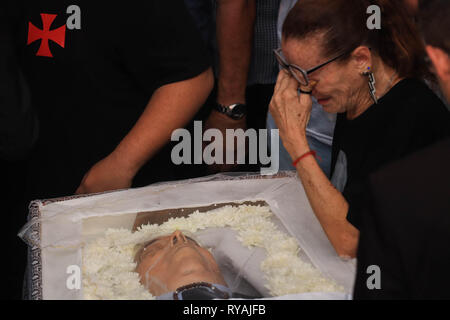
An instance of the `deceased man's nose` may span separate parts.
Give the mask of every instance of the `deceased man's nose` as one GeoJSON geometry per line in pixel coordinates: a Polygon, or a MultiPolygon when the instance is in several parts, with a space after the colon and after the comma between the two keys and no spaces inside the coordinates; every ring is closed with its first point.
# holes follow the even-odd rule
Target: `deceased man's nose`
{"type": "Polygon", "coordinates": [[[177,242],[182,243],[186,243],[187,241],[187,240],[183,233],[177,230],[173,233],[172,234],[170,240],[171,246],[175,245],[177,242]]]}

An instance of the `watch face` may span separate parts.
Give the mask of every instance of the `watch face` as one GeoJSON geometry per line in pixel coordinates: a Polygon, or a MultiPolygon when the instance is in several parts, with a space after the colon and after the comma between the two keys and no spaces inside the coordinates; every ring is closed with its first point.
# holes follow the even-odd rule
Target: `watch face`
{"type": "Polygon", "coordinates": [[[226,115],[231,118],[235,120],[238,120],[244,117],[247,113],[247,106],[243,104],[238,104],[240,103],[230,105],[228,106],[224,106],[220,104],[216,103],[214,106],[215,110],[226,115]]]}
{"type": "Polygon", "coordinates": [[[237,104],[231,109],[230,110],[229,114],[233,119],[237,120],[240,119],[246,115],[247,108],[245,105],[241,104],[237,104]]]}

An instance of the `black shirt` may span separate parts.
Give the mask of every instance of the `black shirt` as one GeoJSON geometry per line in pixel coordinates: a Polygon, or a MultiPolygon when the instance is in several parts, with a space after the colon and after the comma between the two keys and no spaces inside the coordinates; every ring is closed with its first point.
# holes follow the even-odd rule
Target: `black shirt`
{"type": "Polygon", "coordinates": [[[371,106],[364,113],[352,120],[348,120],[345,113],[338,115],[335,130],[332,151],[332,162],[333,174],[335,174],[339,157],[344,160],[344,172],[346,169],[346,183],[341,191],[349,204],[349,210],[347,218],[355,227],[360,228],[360,213],[364,199],[364,187],[369,175],[389,163],[450,135],[450,114],[442,102],[423,82],[413,79],[404,79],[395,85],[378,103],[371,106]]]}
{"type": "Polygon", "coordinates": [[[450,139],[446,139],[396,162],[371,175],[367,191],[369,195],[362,218],[358,251],[358,263],[354,294],[354,299],[450,299],[450,253],[449,249],[450,235],[450,139]],[[368,289],[367,279],[373,275],[373,271],[367,272],[370,266],[379,266],[379,289],[368,289]]]}
{"type": "Polygon", "coordinates": [[[38,126],[37,119],[31,104],[29,89],[22,72],[17,62],[17,55],[10,34],[9,26],[6,21],[4,8],[0,4],[0,160],[11,162],[24,158],[30,150],[38,135],[38,126]]]}
{"type": "MultiPolygon", "coordinates": [[[[182,0],[161,1],[157,0],[117,2],[105,1],[26,0],[20,1],[9,1],[9,14],[14,31],[13,35],[19,52],[19,59],[31,89],[32,101],[37,110],[41,126],[40,137],[30,165],[31,198],[46,198],[73,194],[85,173],[97,162],[111,153],[137,121],[150,99],[154,91],[162,85],[192,78],[209,68],[209,59],[202,40],[182,0]]],[[[148,184],[153,182],[139,175],[135,177],[148,184]]]]}

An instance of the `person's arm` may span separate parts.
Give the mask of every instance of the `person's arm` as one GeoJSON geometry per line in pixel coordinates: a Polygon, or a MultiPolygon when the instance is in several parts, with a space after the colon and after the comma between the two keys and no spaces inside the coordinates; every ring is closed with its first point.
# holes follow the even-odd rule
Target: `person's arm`
{"type": "Polygon", "coordinates": [[[224,105],[236,103],[245,103],[245,95],[253,43],[254,24],[256,11],[255,0],[219,0],[217,6],[217,39],[219,55],[219,66],[218,85],[217,102],[224,105]]]}
{"type": "Polygon", "coordinates": [[[135,125],[111,154],[93,166],[84,177],[76,192],[78,194],[99,192],[130,187],[134,177],[141,167],[163,146],[169,141],[172,133],[176,129],[182,127],[190,120],[206,100],[213,86],[213,75],[211,69],[207,70],[194,78],[165,85],[156,90],[143,113],[135,125]]]}
{"type": "MultiPolygon", "coordinates": [[[[254,24],[256,12],[256,7],[255,0],[219,0],[217,3],[217,12],[216,16],[218,52],[219,54],[219,65],[217,91],[217,103],[226,106],[236,103],[245,104],[246,102],[245,96],[253,42],[254,24]]],[[[222,131],[225,138],[225,133],[226,129],[246,129],[246,118],[234,120],[223,114],[217,111],[213,110],[206,122],[205,129],[216,128],[222,131]]],[[[216,165],[217,170],[223,171],[231,168],[233,166],[221,165],[216,165]]]]}
{"type": "MultiPolygon", "coordinates": [[[[328,238],[338,254],[343,257],[355,257],[358,243],[359,231],[346,220],[349,206],[342,194],[335,188],[323,172],[313,156],[308,156],[299,161],[296,168],[312,208],[323,228],[328,238]]],[[[270,110],[278,127],[283,142],[293,161],[310,151],[306,136],[306,126],[308,122],[312,105],[311,96],[306,94],[297,95],[298,82],[282,70],[279,75],[275,89],[274,96],[270,104],[270,110]]]]}
{"type": "MultiPolygon", "coordinates": [[[[355,257],[357,248],[359,233],[357,229],[347,221],[346,217],[348,212],[349,206],[342,194],[335,188],[323,172],[314,157],[308,156],[301,160],[296,167],[300,180],[301,180],[310,203],[315,214],[336,251],[341,257],[355,257]]],[[[301,135],[301,141],[296,148],[292,149],[293,159],[296,159],[310,150],[307,143],[306,135],[301,135]]]]}

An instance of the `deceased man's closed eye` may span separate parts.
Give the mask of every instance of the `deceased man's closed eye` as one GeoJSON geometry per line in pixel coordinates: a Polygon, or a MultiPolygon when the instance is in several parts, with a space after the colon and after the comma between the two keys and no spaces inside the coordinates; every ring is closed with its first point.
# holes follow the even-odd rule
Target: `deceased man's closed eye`
{"type": "Polygon", "coordinates": [[[147,288],[152,295],[162,298],[173,299],[199,299],[230,298],[232,294],[225,281],[220,271],[219,267],[212,254],[206,249],[200,246],[196,241],[179,231],[175,231],[170,235],[156,238],[137,248],[137,252],[135,256],[135,260],[137,264],[136,270],[139,274],[141,283],[147,288]]]}

